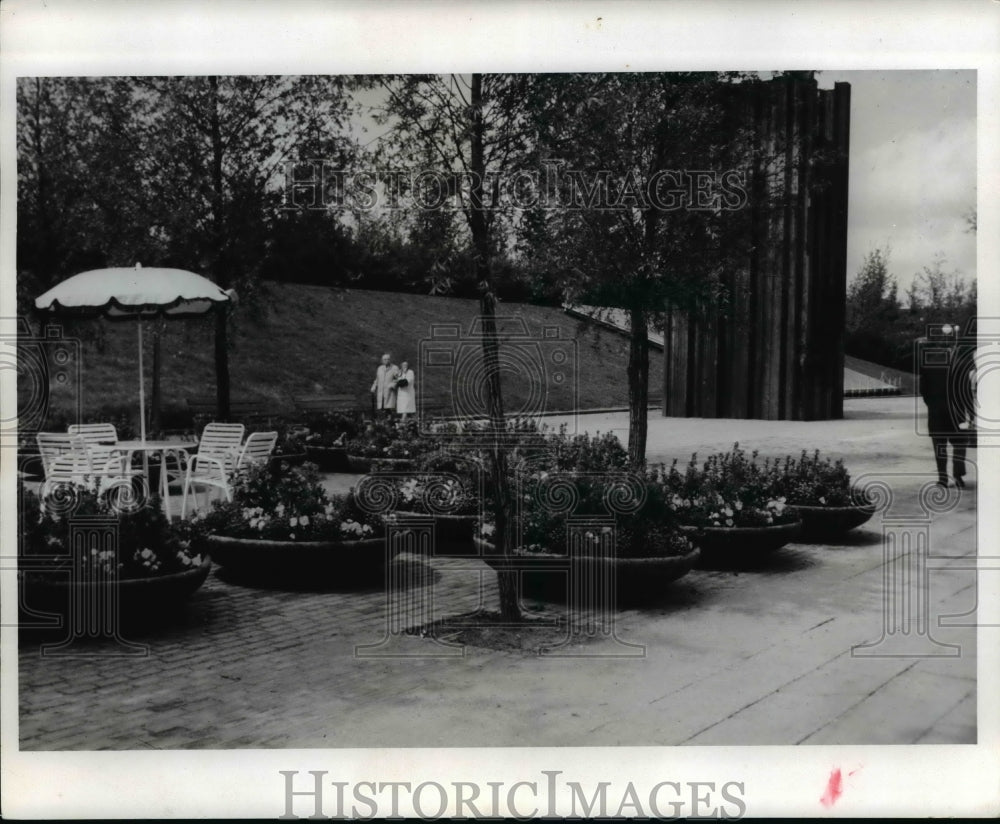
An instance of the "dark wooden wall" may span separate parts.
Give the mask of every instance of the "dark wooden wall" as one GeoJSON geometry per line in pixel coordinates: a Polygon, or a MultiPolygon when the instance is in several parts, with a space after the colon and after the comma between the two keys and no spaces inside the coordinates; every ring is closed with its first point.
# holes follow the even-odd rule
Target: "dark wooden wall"
{"type": "Polygon", "coordinates": [[[663,415],[670,416],[807,420],[841,418],[843,413],[844,323],[845,309],[850,85],[838,82],[832,91],[819,90],[814,79],[784,79],[748,84],[739,91],[736,106],[756,150],[748,188],[752,243],[745,266],[732,269],[723,278],[725,301],[694,313],[668,312],[665,328],[663,415]]]}

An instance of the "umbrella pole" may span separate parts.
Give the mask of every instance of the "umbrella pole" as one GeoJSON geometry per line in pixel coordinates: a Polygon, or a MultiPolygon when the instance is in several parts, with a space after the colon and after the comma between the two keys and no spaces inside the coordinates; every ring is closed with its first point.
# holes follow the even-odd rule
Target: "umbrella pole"
{"type": "Polygon", "coordinates": [[[145,443],[146,439],[144,391],[143,356],[143,350],[142,327],[141,316],[137,316],[138,340],[139,383],[140,421],[141,442],[145,443]]]}

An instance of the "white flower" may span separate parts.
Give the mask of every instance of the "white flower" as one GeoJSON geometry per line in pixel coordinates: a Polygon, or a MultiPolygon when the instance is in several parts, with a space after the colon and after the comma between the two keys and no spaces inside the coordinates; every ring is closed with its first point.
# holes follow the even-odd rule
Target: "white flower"
{"type": "Polygon", "coordinates": [[[307,515],[299,516],[299,522],[300,526],[305,527],[309,526],[309,518],[307,515]]]}
{"type": "Polygon", "coordinates": [[[825,505],[826,503],[826,498],[821,496],[819,499],[819,503],[822,505],[825,505]]]}
{"type": "Polygon", "coordinates": [[[727,518],[731,518],[734,514],[732,509],[728,506],[726,506],[723,510],[723,514],[727,516],[727,518]]]}
{"type": "Polygon", "coordinates": [[[293,516],[289,518],[289,526],[293,528],[298,525],[299,521],[298,517],[293,516]]]}
{"type": "Polygon", "coordinates": [[[734,503],[734,506],[737,511],[741,511],[743,507],[743,505],[742,501],[738,500],[734,503]]]}
{"type": "Polygon", "coordinates": [[[285,511],[285,507],[283,503],[279,503],[275,508],[275,512],[279,517],[283,516],[285,511]]]}

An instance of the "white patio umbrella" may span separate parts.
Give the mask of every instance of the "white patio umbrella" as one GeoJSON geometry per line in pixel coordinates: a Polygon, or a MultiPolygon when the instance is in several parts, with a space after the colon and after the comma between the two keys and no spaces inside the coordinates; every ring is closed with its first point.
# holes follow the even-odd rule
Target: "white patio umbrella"
{"type": "Polygon", "coordinates": [[[104,316],[112,320],[136,319],[138,332],[140,427],[142,442],[146,440],[142,331],[142,320],[159,317],[182,318],[204,315],[220,304],[235,298],[233,290],[226,291],[205,277],[185,270],[166,268],[144,268],[137,263],[134,268],[121,267],[87,271],[69,278],[50,289],[35,300],[36,309],[57,314],[88,317],[104,316]]]}

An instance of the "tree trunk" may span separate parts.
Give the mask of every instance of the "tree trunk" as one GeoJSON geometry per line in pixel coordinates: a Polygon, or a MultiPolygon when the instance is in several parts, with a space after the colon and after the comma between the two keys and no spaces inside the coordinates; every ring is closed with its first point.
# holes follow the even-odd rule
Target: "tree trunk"
{"type": "Polygon", "coordinates": [[[55,274],[56,245],[50,210],[48,206],[49,194],[49,177],[47,153],[44,142],[44,135],[42,125],[42,114],[45,103],[44,98],[46,93],[43,78],[35,78],[34,118],[33,131],[37,165],[37,188],[36,217],[39,241],[37,246],[38,256],[37,262],[42,284],[50,284],[55,274]]]}
{"type": "MultiPolygon", "coordinates": [[[[212,154],[211,162],[212,178],[212,212],[216,259],[215,271],[217,281],[222,288],[230,288],[231,276],[225,248],[223,165],[223,149],[219,108],[218,77],[211,75],[208,79],[211,92],[210,133],[212,154]]],[[[224,304],[216,313],[215,330],[215,361],[217,385],[217,418],[221,421],[228,421],[230,416],[230,383],[226,321],[226,309],[224,304]]]]}
{"type": "Polygon", "coordinates": [[[631,329],[629,355],[627,369],[629,392],[629,426],[628,453],[630,465],[635,469],[641,469],[645,466],[648,408],[648,383],[649,361],[648,334],[648,315],[642,307],[632,307],[629,311],[631,329]]]}
{"type": "MultiPolygon", "coordinates": [[[[472,120],[470,162],[471,173],[469,222],[475,256],[476,276],[481,288],[482,343],[490,421],[489,448],[491,483],[494,493],[495,540],[504,557],[510,558],[512,538],[510,529],[511,495],[507,463],[506,429],[499,364],[499,343],[496,326],[495,299],[491,282],[489,227],[483,204],[482,185],[485,175],[482,93],[482,75],[474,74],[471,80],[471,112],[472,120]]],[[[519,574],[516,570],[503,569],[497,572],[501,615],[505,620],[516,621],[521,619],[518,588],[519,574]]]]}

